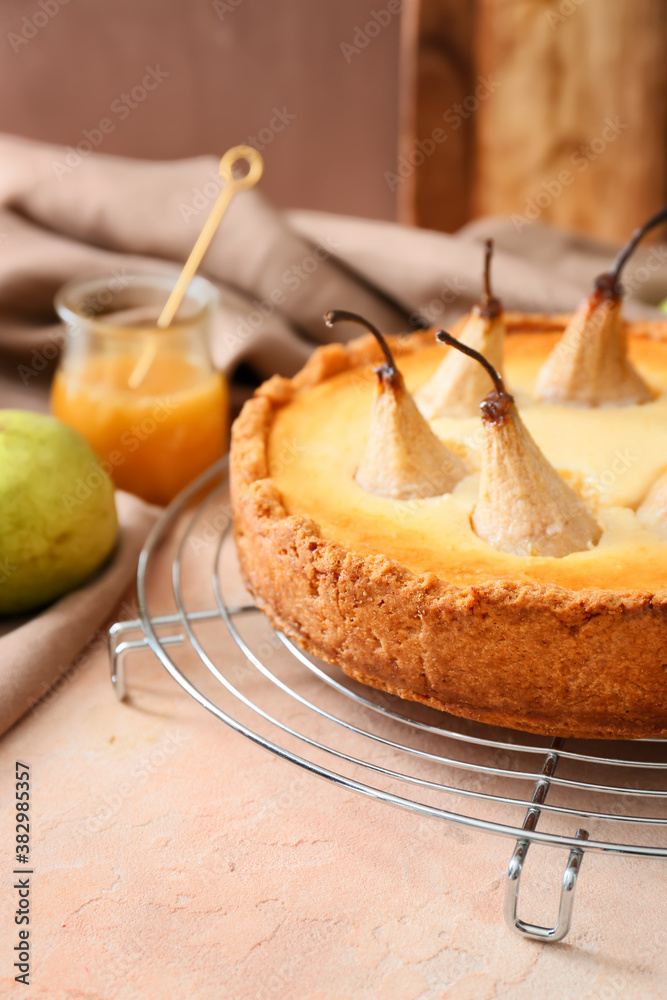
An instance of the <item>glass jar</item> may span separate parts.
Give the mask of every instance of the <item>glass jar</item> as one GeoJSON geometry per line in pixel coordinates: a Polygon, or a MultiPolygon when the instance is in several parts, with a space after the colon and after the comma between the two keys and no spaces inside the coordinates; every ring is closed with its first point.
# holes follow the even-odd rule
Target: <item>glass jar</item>
{"type": "Polygon", "coordinates": [[[55,296],[55,308],[66,326],[67,336],[52,386],[51,407],[54,415],[86,437],[117,486],[155,504],[166,504],[193,479],[226,452],[229,421],[229,403],[225,378],[213,368],[208,342],[211,319],[219,296],[214,286],[200,276],[193,279],[171,325],[161,330],[156,323],[179,273],[170,274],[105,275],[69,282],[55,296]]]}

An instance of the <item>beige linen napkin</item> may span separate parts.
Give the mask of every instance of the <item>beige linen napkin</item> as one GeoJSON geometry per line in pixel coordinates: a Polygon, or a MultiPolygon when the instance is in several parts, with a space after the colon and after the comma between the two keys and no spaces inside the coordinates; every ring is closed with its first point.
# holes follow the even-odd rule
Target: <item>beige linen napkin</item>
{"type": "Polygon", "coordinates": [[[100,631],[134,580],[139,553],[147,536],[160,511],[125,493],[117,492],[116,499],[120,530],[117,546],[108,564],[92,581],[62,598],[42,612],[20,624],[6,622],[2,625],[5,634],[0,637],[0,735],[37,704],[68,668],[79,651],[91,645],[95,639],[106,641],[104,630],[100,631]]]}
{"type": "MultiPolygon", "coordinates": [[[[483,239],[495,236],[494,287],[507,308],[541,311],[571,310],[597,274],[609,266],[615,249],[532,223],[515,227],[509,220],[479,220],[454,236],[314,212],[276,212],[255,189],[235,197],[200,269],[221,288],[221,304],[211,345],[216,363],[233,375],[242,363],[258,378],[297,371],[316,343],[330,338],[321,316],[328,308],[344,308],[361,313],[390,333],[427,323],[449,324],[479,297],[483,239]]],[[[71,166],[65,149],[0,135],[0,405],[48,410],[48,388],[61,334],[52,305],[57,288],[69,278],[108,272],[121,282],[140,269],[172,269],[185,260],[218,192],[218,160],[212,156],[160,164],[92,155],[71,166]]],[[[113,610],[134,573],[137,555],[155,513],[137,501],[120,495],[121,535],[114,561],[95,581],[0,638],[0,734],[42,695],[113,610]]],[[[654,315],[653,304],[667,295],[667,269],[661,249],[644,248],[627,272],[636,293],[627,313],[654,315]]],[[[357,326],[336,326],[335,335],[344,339],[358,333],[357,326]]]]}
{"type": "MultiPolygon", "coordinates": [[[[290,375],[302,364],[314,344],[331,337],[321,318],[328,308],[346,308],[363,314],[390,333],[418,325],[420,312],[427,322],[449,323],[469,308],[479,295],[482,239],[491,234],[497,240],[494,285],[508,308],[547,311],[572,310],[596,274],[609,265],[615,249],[531,222],[515,226],[508,220],[480,220],[454,236],[377,222],[310,212],[276,213],[256,189],[235,197],[200,269],[220,287],[222,299],[212,344],[215,362],[232,374],[245,361],[260,379],[277,371],[290,375]]],[[[172,268],[185,260],[218,192],[218,160],[211,156],[160,164],[91,154],[69,168],[65,149],[0,135],[0,405],[23,405],[46,410],[53,344],[58,328],[52,306],[54,292],[67,278],[111,271],[123,280],[138,268],[172,268]]],[[[628,270],[640,273],[635,301],[629,303],[628,314],[653,314],[646,302],[658,302],[667,288],[667,264],[662,253],[643,248],[628,270]]],[[[336,326],[336,337],[356,336],[357,327],[336,326]]]]}

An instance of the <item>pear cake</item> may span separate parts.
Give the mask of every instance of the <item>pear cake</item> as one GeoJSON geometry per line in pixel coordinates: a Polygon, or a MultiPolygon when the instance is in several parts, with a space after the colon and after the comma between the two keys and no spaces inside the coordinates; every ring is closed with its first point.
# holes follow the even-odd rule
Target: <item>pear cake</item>
{"type": "Polygon", "coordinates": [[[371,335],[318,349],[295,378],[273,377],[246,403],[232,430],[231,477],[237,549],[247,587],[278,630],[362,683],[473,720],[543,734],[589,738],[667,738],[667,321],[622,321],[619,259],[572,317],[504,313],[489,291],[487,250],[485,295],[452,335],[431,330],[386,339],[368,322],[349,313],[331,312],[326,321],[354,320],[368,328],[371,335]]]}

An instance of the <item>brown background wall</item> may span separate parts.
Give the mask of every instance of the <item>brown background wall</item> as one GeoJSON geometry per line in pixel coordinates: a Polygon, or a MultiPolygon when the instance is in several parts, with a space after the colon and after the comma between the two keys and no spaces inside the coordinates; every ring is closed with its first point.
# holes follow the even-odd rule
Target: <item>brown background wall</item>
{"type": "Polygon", "coordinates": [[[4,0],[0,6],[0,130],[74,146],[106,116],[115,126],[99,146],[102,152],[152,158],[174,158],[202,153],[218,153],[269,126],[275,106],[295,116],[263,149],[267,167],[263,188],[276,203],[389,219],[395,217],[395,197],[382,176],[397,163],[399,15],[392,15],[359,52],[342,53],[341,43],[354,44],[356,26],[363,28],[374,11],[386,11],[386,0],[217,0],[217,9],[212,0],[71,0],[60,7],[57,0],[41,0],[54,15],[48,18],[38,0],[4,0]],[[123,118],[109,109],[125,93],[140,84],[148,64],[170,75],[123,118]]]}
{"type": "Polygon", "coordinates": [[[401,15],[399,0],[65,0],[2,0],[0,7],[0,130],[75,145],[105,117],[113,127],[100,144],[102,152],[159,159],[220,152],[255,135],[268,165],[262,187],[275,203],[390,220],[395,219],[452,232],[476,215],[517,215],[619,241],[666,199],[667,5],[664,0],[404,0],[401,15]],[[148,65],[169,75],[132,108],[122,107],[123,95],[140,86],[148,65]],[[438,132],[446,137],[397,183],[390,178],[438,132]],[[446,120],[463,101],[476,104],[455,126],[446,120]],[[481,79],[495,80],[493,92],[476,101],[481,79]],[[276,120],[275,109],[286,112],[287,124],[276,120]],[[569,177],[561,192],[558,186],[563,170],[569,177]],[[607,123],[621,122],[616,132],[607,123]]]}

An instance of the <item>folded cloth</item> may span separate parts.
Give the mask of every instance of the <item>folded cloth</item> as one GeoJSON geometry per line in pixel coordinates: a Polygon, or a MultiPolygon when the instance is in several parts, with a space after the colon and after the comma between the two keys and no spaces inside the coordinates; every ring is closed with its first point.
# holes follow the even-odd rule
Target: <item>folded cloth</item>
{"type": "MultiPolygon", "coordinates": [[[[310,212],[276,212],[256,189],[235,196],[200,268],[221,289],[221,307],[215,326],[212,347],[215,363],[232,374],[243,361],[261,378],[277,372],[288,375],[300,367],[314,345],[331,337],[321,318],[329,308],[345,308],[365,315],[388,332],[403,331],[421,322],[451,323],[480,296],[481,243],[487,235],[495,237],[494,286],[507,308],[541,311],[570,311],[596,275],[609,266],[615,249],[526,220],[478,220],[454,236],[383,223],[310,212]]],[[[66,149],[0,135],[0,405],[46,409],[54,341],[59,330],[52,304],[54,292],[68,278],[111,271],[121,278],[138,268],[158,270],[184,262],[219,191],[218,162],[213,156],[159,164],[91,154],[73,166],[66,149]]],[[[667,287],[667,266],[655,254],[638,285],[644,300],[658,302],[667,287]]],[[[654,310],[637,299],[627,312],[651,316],[654,310]]],[[[334,335],[345,339],[358,333],[356,326],[339,324],[334,335]]],[[[644,248],[631,263],[638,274],[650,250],[644,248]]]]}
{"type": "Polygon", "coordinates": [[[109,563],[94,579],[21,624],[5,621],[0,643],[0,736],[28,711],[38,704],[60,677],[64,675],[79,652],[90,646],[134,579],[139,554],[148,533],[160,511],[127,493],[117,492],[116,499],[120,529],[117,545],[109,563]]]}
{"type": "MultiPolygon", "coordinates": [[[[493,286],[507,308],[544,312],[572,310],[595,276],[609,267],[615,249],[525,220],[478,220],[454,236],[383,223],[300,211],[281,213],[271,208],[256,189],[235,196],[200,268],[221,290],[221,306],[213,332],[212,353],[217,365],[233,375],[243,362],[260,378],[278,372],[289,376],[302,365],[314,345],[331,337],[321,318],[330,307],[360,312],[389,333],[431,323],[446,325],[466,311],[479,296],[482,265],[481,243],[489,235],[496,239],[493,286]]],[[[211,156],[170,163],[141,162],[92,154],[75,163],[63,148],[0,135],[0,407],[48,408],[48,387],[61,331],[53,307],[54,292],[69,278],[112,272],[117,281],[139,269],[158,271],[184,262],[218,193],[218,161],[211,156]]],[[[0,733],[13,723],[48,689],[113,610],[133,576],[138,552],[156,512],[139,501],[119,494],[120,542],[112,563],[92,582],[0,638],[0,733]]],[[[667,295],[667,276],[662,253],[648,248],[638,254],[628,272],[639,293],[629,305],[628,314],[655,315],[652,305],[667,295]]],[[[336,324],[334,336],[345,339],[360,332],[354,325],[336,324]]]]}

